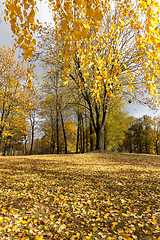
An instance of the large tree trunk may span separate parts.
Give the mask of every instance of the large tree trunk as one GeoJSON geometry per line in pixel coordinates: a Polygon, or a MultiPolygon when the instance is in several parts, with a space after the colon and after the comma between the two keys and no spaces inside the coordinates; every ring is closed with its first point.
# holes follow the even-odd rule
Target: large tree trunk
{"type": "Polygon", "coordinates": [[[96,132],[96,150],[101,150],[102,152],[103,148],[103,140],[102,142],[103,136],[103,128],[102,127],[100,128],[97,127],[96,132]]]}

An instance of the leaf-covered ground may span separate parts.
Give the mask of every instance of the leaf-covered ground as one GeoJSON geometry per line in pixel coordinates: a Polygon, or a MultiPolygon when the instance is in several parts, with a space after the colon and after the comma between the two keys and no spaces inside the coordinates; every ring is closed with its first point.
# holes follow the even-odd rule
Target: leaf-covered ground
{"type": "Polygon", "coordinates": [[[158,156],[142,155],[118,154],[92,153],[78,155],[52,155],[36,156],[14,157],[0,157],[0,239],[20,239],[24,240],[53,239],[68,239],[72,240],[77,239],[116,239],[120,240],[127,239],[138,239],[142,240],[153,239],[160,239],[160,159],[158,156]]]}

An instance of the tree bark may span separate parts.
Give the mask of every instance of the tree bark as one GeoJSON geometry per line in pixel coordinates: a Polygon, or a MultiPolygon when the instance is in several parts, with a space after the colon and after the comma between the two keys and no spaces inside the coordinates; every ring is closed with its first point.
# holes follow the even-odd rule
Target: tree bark
{"type": "Polygon", "coordinates": [[[106,152],[107,148],[107,127],[105,123],[104,130],[104,149],[106,152]]]}
{"type": "Polygon", "coordinates": [[[57,137],[56,135],[57,139],[57,154],[59,154],[59,129],[58,122],[59,118],[58,109],[56,106],[56,131],[57,135],[56,133],[57,137]]]}
{"type": "Polygon", "coordinates": [[[62,112],[60,112],[61,120],[63,132],[65,145],[65,154],[67,154],[67,139],[64,125],[63,117],[62,112]]]}
{"type": "Polygon", "coordinates": [[[6,156],[7,147],[7,143],[4,144],[3,152],[2,156],[6,156]]]}
{"type": "Polygon", "coordinates": [[[34,123],[31,128],[32,129],[31,136],[31,143],[30,148],[29,155],[32,155],[33,151],[34,135],[34,123]]]}
{"type": "Polygon", "coordinates": [[[53,118],[52,114],[50,115],[51,121],[51,140],[50,153],[53,154],[55,149],[55,145],[54,132],[54,125],[53,118]]]}
{"type": "Polygon", "coordinates": [[[80,115],[79,110],[77,114],[78,119],[77,126],[78,124],[77,129],[77,136],[76,149],[76,154],[78,154],[79,148],[80,132],[80,115]]]}
{"type": "Polygon", "coordinates": [[[83,136],[83,140],[82,153],[86,152],[85,151],[85,134],[84,125],[83,116],[82,118],[82,126],[83,136]]]}
{"type": "Polygon", "coordinates": [[[89,128],[88,130],[88,124],[87,117],[86,108],[85,110],[85,125],[86,131],[85,129],[86,143],[86,152],[88,152],[89,148],[88,149],[89,144],[88,139],[89,139],[88,132],[89,128]]]}
{"type": "Polygon", "coordinates": [[[90,151],[93,151],[93,130],[91,118],[90,119],[90,151]]]}
{"type": "Polygon", "coordinates": [[[158,139],[156,139],[156,154],[159,155],[158,146],[158,139]]]}
{"type": "Polygon", "coordinates": [[[103,133],[103,128],[102,127],[100,128],[97,127],[96,132],[96,150],[100,150],[101,152],[103,149],[103,143],[102,139],[103,133]]]}

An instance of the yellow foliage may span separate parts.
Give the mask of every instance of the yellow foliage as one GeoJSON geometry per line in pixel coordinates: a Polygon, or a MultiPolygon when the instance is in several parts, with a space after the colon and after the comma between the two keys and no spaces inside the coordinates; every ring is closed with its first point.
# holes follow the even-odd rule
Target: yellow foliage
{"type": "MultiPolygon", "coordinates": [[[[160,8],[158,1],[145,0],[135,1],[130,0],[126,2],[126,0],[117,1],[113,4],[107,0],[99,1],[101,0],[93,1],[77,0],[73,1],[69,0],[61,1],[57,0],[56,2],[50,0],[48,4],[53,13],[53,18],[55,29],[55,37],[61,47],[61,51],[63,56],[64,68],[64,76],[68,70],[70,63],[74,61],[75,51],[78,55],[81,67],[82,75],[86,72],[91,73],[89,88],[91,89],[92,94],[97,94],[97,99],[99,99],[102,82],[106,81],[107,77],[111,78],[115,90],[120,86],[119,82],[127,77],[127,70],[130,70],[130,66],[137,64],[139,73],[143,76],[141,83],[146,81],[143,71],[148,71],[152,72],[151,76],[157,76],[157,62],[159,58],[160,44],[158,25],[158,16],[160,8]],[[148,63],[149,60],[154,64],[148,68],[143,68],[143,63],[148,63]],[[98,67],[99,73],[93,73],[93,65],[98,67]],[[149,49],[154,51],[148,55],[146,53],[149,49]],[[132,60],[132,62],[125,63],[125,59],[132,60]],[[130,29],[133,37],[131,39],[129,35],[130,29]],[[97,84],[91,84],[95,78],[97,84]],[[91,49],[94,52],[90,58],[91,49]],[[114,64],[116,58],[119,64],[114,64]]],[[[14,1],[5,0],[4,20],[10,22],[12,32],[17,38],[16,44],[23,50],[23,55],[26,61],[31,58],[36,45],[36,40],[32,37],[37,28],[41,27],[39,22],[35,21],[35,17],[37,6],[37,2],[32,0],[22,1],[12,0],[14,1]]],[[[152,96],[156,95],[156,91],[151,91],[151,87],[146,85],[147,90],[152,96]]],[[[113,95],[110,89],[107,93],[108,97],[113,95]]],[[[83,80],[88,81],[87,76],[84,76],[83,80]]],[[[130,87],[131,93],[136,88],[130,87]]]]}

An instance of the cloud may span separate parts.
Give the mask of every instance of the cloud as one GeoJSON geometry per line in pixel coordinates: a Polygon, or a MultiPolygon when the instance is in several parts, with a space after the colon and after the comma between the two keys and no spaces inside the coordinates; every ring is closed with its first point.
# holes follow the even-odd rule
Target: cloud
{"type": "Polygon", "coordinates": [[[129,115],[139,118],[143,116],[144,115],[149,115],[153,117],[156,116],[160,115],[160,110],[156,111],[154,111],[149,107],[141,105],[141,104],[132,103],[130,104],[126,104],[126,109],[125,109],[129,114],[129,115]]]}

